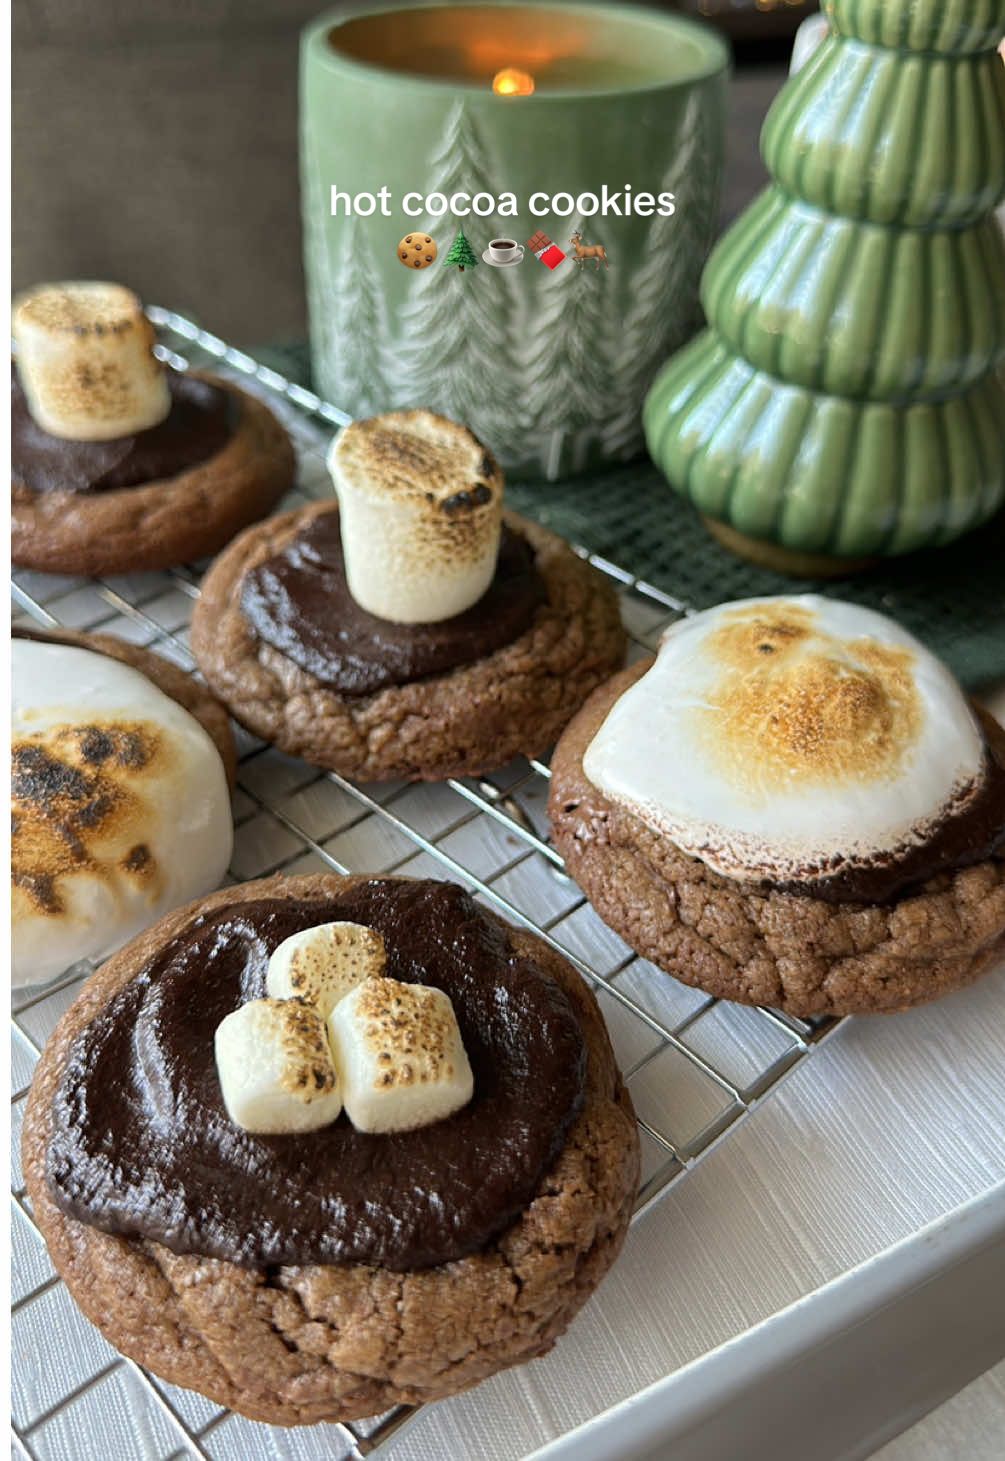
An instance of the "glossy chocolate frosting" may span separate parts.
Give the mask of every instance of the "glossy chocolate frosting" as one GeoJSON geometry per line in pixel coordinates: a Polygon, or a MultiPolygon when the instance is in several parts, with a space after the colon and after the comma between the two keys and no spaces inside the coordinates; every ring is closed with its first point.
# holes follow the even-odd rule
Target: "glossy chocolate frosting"
{"type": "Polygon", "coordinates": [[[34,420],[16,371],[12,373],[12,475],[15,482],[37,493],[59,492],[90,494],[138,486],[174,477],[208,460],[225,446],[234,431],[236,409],[229,394],[208,381],[169,369],[167,373],[173,406],[164,421],[147,430],[107,441],[77,441],[50,435],[34,420]]]}
{"type": "Polygon", "coordinates": [[[462,889],[447,883],[374,879],[318,901],[244,901],[196,918],[106,1004],[74,1042],[56,1095],[46,1172],[55,1202],[70,1216],[107,1231],[153,1240],[176,1252],[206,1255],[246,1266],[367,1263],[401,1271],[441,1264],[479,1251],[521,1214],[558,1155],[583,1100],[587,1056],[579,1023],[566,993],[531,960],[515,955],[505,934],[462,889]],[[242,1002],[264,996],[268,955],[282,940],[300,929],[336,919],[360,922],[379,929],[387,945],[389,977],[438,986],[451,996],[474,1077],[474,1097],[450,1118],[413,1132],[371,1136],[356,1132],[343,1112],[329,1128],[299,1136],[255,1136],[230,1123],[222,1101],[214,1058],[215,1027],[242,1002]]]}
{"type": "Polygon", "coordinates": [[[533,550],[523,537],[504,526],[495,576],[484,596],[466,612],[438,623],[408,625],[389,622],[368,613],[351,597],[346,580],[337,509],[311,519],[280,552],[252,569],[243,582],[241,610],[261,640],[275,648],[323,684],[347,695],[370,694],[391,685],[405,684],[480,660],[516,639],[529,628],[547,592],[535,566],[533,550]]]}

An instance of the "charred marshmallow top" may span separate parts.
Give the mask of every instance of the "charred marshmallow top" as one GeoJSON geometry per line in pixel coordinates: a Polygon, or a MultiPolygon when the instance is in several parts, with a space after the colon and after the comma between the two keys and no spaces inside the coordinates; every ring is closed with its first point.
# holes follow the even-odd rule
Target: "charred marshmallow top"
{"type": "Polygon", "coordinates": [[[808,595],[744,600],[722,605],[673,625],[664,635],[654,666],[617,701],[584,755],[584,772],[596,788],[725,877],[784,882],[818,878],[838,866],[865,865],[926,841],[943,818],[957,814],[981,784],[986,750],[980,729],[960,688],[945,667],[906,631],[885,616],[852,604],[808,595]]]}
{"type": "Polygon", "coordinates": [[[230,1013],[215,1031],[215,1054],[222,1095],[231,1120],[248,1132],[274,1134],[313,1131],[335,1120],[343,1106],[356,1129],[372,1133],[411,1130],[446,1118],[472,1099],[473,1079],[450,997],[440,989],[385,978],[387,955],[383,938],[376,929],[352,922],[327,922],[287,937],[270,955],[266,981],[269,998],[255,1000],[230,1013]]]}
{"type": "Polygon", "coordinates": [[[78,958],[105,956],[166,911],[216,887],[227,868],[233,841],[226,772],[214,742],[198,720],[134,669],[102,654],[61,644],[18,639],[13,642],[12,799],[13,984],[37,983],[53,977],[78,958]]]}
{"type": "Polygon", "coordinates": [[[19,296],[12,306],[12,330],[18,346],[18,367],[33,419],[52,436],[74,440],[104,441],[152,428],[167,417],[172,404],[165,369],[153,354],[154,332],[136,295],[120,285],[94,281],[42,285],[19,296]]]}
{"type": "Polygon", "coordinates": [[[480,599],[494,579],[501,535],[503,476],[493,456],[468,429],[426,410],[396,412],[351,424],[335,438],[327,460],[339,502],[343,550],[348,588],[355,602],[374,616],[396,623],[436,623],[463,613],[480,599]]]}

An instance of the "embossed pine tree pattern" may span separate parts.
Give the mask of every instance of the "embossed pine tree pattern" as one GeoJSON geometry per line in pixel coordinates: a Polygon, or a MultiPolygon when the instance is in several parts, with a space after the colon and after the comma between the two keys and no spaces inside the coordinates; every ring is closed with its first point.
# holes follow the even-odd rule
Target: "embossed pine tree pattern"
{"type": "MultiPolygon", "coordinates": [[[[305,145],[302,161],[302,186],[303,196],[302,223],[308,249],[319,262],[316,271],[307,270],[313,360],[323,366],[332,359],[332,315],[330,304],[332,293],[331,260],[325,237],[326,206],[323,199],[319,166],[309,145],[305,145]]],[[[323,368],[318,384],[324,393],[331,395],[330,382],[323,368]]]]}
{"type": "Polygon", "coordinates": [[[682,128],[682,144],[662,176],[658,191],[673,192],[676,206],[672,216],[655,216],[649,230],[646,261],[632,281],[630,302],[626,314],[616,307],[609,322],[613,353],[613,383],[618,395],[601,433],[605,449],[611,455],[627,460],[643,450],[641,411],[644,397],[668,349],[675,350],[687,339],[698,319],[681,314],[679,300],[696,294],[700,271],[712,239],[715,219],[711,202],[716,192],[707,187],[708,171],[718,165],[698,93],[689,96],[682,128]]]}
{"type": "Polygon", "coordinates": [[[329,347],[324,357],[332,362],[330,381],[325,383],[333,402],[354,401],[359,415],[372,414],[387,408],[392,395],[382,364],[381,342],[386,338],[387,323],[384,302],[376,287],[367,263],[367,248],[358,219],[354,216],[345,220],[338,266],[327,288],[325,309],[321,314],[339,322],[337,333],[329,330],[329,347]]]}
{"type": "MultiPolygon", "coordinates": [[[[491,446],[511,440],[519,406],[517,391],[506,365],[511,357],[513,320],[520,306],[510,271],[480,266],[477,273],[434,267],[413,278],[414,290],[400,317],[402,326],[397,357],[396,406],[430,406],[465,422],[491,446]]],[[[461,102],[454,104],[439,144],[431,158],[427,192],[495,192],[488,156],[474,122],[461,102]]],[[[417,226],[442,240],[447,230],[456,231],[451,218],[427,216],[417,226]]],[[[508,226],[502,219],[477,220],[479,236],[495,237],[508,226]]],[[[470,219],[466,227],[474,231],[476,219],[470,219]]]]}
{"type": "MultiPolygon", "coordinates": [[[[612,369],[608,351],[598,350],[596,342],[603,338],[603,326],[608,306],[608,275],[603,271],[582,270],[565,261],[549,279],[541,295],[539,312],[527,333],[522,353],[525,385],[523,422],[528,448],[536,457],[538,468],[546,479],[554,479],[564,471],[582,466],[597,418],[597,403],[613,388],[612,369]]],[[[569,236],[584,225],[582,221],[569,220],[569,236]]]]}

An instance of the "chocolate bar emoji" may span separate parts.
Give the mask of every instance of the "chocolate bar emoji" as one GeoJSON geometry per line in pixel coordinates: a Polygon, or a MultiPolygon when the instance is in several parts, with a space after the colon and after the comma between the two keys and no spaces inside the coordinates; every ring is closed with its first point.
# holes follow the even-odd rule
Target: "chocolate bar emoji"
{"type": "Polygon", "coordinates": [[[564,253],[543,231],[539,230],[527,240],[527,246],[544,265],[552,270],[567,257],[564,253]]]}

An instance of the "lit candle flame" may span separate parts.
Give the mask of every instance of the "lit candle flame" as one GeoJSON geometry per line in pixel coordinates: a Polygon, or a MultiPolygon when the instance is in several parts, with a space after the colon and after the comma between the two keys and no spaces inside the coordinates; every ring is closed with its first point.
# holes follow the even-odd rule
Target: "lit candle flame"
{"type": "Polygon", "coordinates": [[[513,67],[508,67],[499,71],[493,78],[492,89],[495,94],[505,96],[529,95],[533,93],[535,89],[534,79],[529,73],[513,67]]]}

